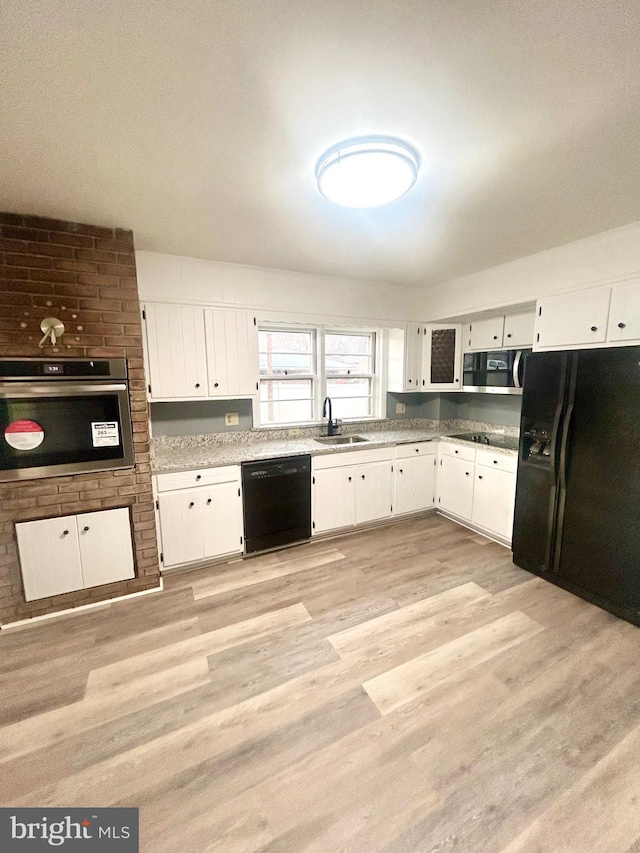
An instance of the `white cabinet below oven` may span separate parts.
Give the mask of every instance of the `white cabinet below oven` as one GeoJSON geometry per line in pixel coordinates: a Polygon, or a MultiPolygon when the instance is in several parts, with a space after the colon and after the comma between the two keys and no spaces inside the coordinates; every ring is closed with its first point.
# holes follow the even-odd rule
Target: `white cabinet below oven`
{"type": "Polygon", "coordinates": [[[129,512],[127,507],[72,516],[66,516],[16,524],[16,531],[25,598],[30,601],[132,578],[135,576],[129,512]]]}

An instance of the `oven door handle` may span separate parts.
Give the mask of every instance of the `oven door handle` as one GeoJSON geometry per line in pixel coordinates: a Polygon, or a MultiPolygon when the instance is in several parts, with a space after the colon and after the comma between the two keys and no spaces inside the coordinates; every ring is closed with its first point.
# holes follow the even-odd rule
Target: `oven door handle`
{"type": "Polygon", "coordinates": [[[32,398],[46,396],[85,396],[89,394],[113,393],[127,390],[127,383],[111,383],[107,384],[97,383],[81,383],[54,382],[50,384],[30,383],[0,383],[0,398],[32,398]]]}

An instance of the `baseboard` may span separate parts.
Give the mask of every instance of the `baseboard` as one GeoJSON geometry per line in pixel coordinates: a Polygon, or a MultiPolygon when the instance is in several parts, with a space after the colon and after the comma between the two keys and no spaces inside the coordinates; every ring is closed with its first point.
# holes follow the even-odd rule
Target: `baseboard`
{"type": "Polygon", "coordinates": [[[469,521],[456,516],[441,509],[437,509],[437,513],[442,516],[447,518],[468,529],[483,536],[488,539],[511,550],[511,541],[500,537],[483,528],[473,524],[469,521]]]}
{"type": "Polygon", "coordinates": [[[8,630],[27,626],[55,618],[76,614],[84,611],[108,606],[117,601],[127,600],[150,594],[154,594],[163,591],[163,580],[160,576],[158,586],[145,590],[111,598],[101,601],[62,610],[4,624],[0,626],[0,630],[8,630]]]}

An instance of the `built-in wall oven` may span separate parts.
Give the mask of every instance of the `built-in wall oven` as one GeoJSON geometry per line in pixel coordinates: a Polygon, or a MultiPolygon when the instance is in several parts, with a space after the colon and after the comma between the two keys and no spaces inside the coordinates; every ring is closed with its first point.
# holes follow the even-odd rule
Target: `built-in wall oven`
{"type": "Polygon", "coordinates": [[[126,359],[60,359],[29,358],[25,359],[0,359],[0,481],[46,477],[134,466],[133,446],[126,359]]]}
{"type": "Polygon", "coordinates": [[[522,394],[525,360],[531,349],[514,349],[467,353],[463,356],[463,391],[478,393],[509,394],[522,394]]]}

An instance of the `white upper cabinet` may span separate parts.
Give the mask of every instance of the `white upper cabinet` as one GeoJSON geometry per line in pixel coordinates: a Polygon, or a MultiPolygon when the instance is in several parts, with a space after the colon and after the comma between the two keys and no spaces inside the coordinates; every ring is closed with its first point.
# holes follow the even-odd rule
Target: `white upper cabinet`
{"type": "Polygon", "coordinates": [[[579,347],[589,345],[606,343],[611,295],[611,287],[606,287],[544,298],[538,301],[535,330],[536,334],[534,348],[538,350],[579,347]]]}
{"type": "Polygon", "coordinates": [[[502,347],[503,343],[503,338],[505,317],[501,315],[500,316],[492,317],[479,320],[474,320],[469,327],[469,335],[468,348],[472,350],[477,350],[484,351],[502,347]]]}
{"type": "Polygon", "coordinates": [[[612,291],[608,331],[608,340],[613,343],[619,343],[633,341],[640,342],[640,278],[614,286],[612,291]]]}
{"type": "Polygon", "coordinates": [[[204,310],[208,367],[208,396],[213,397],[222,397],[251,396],[256,394],[258,379],[258,335],[255,315],[251,312],[213,308],[204,310]]]}
{"type": "Polygon", "coordinates": [[[257,392],[258,374],[258,335],[255,315],[249,311],[147,303],[144,307],[143,316],[145,330],[149,396],[151,400],[230,398],[254,396],[257,392]]]}
{"type": "Polygon", "coordinates": [[[535,314],[534,310],[529,312],[510,315],[506,315],[504,319],[503,346],[507,348],[530,348],[533,344],[534,334],[535,314]]]}
{"type": "Polygon", "coordinates": [[[419,391],[422,387],[423,329],[423,324],[411,322],[407,324],[407,333],[405,341],[405,356],[404,391],[419,391]]]}
{"type": "Polygon", "coordinates": [[[488,351],[496,349],[505,349],[528,348],[532,346],[534,333],[535,312],[531,311],[509,315],[502,315],[474,320],[464,327],[464,351],[488,351]]]}
{"type": "Polygon", "coordinates": [[[143,318],[146,331],[147,364],[150,399],[201,398],[207,395],[207,368],[203,308],[176,305],[146,304],[143,311],[143,318]]]}
{"type": "Polygon", "coordinates": [[[432,324],[423,326],[422,345],[422,374],[420,390],[425,391],[436,391],[457,390],[461,389],[462,363],[462,326],[457,324],[451,325],[432,324]]]}

